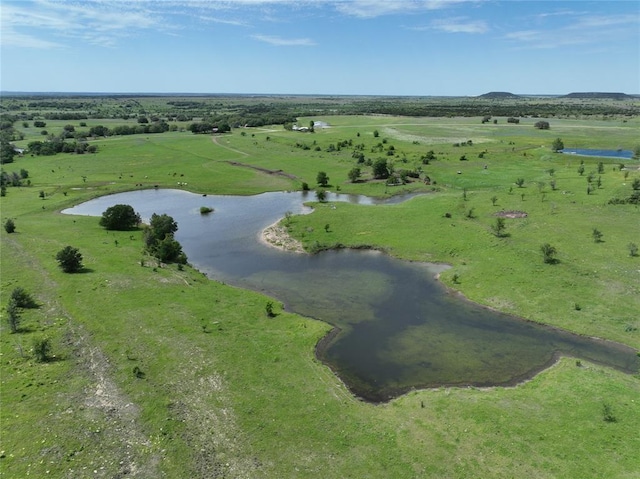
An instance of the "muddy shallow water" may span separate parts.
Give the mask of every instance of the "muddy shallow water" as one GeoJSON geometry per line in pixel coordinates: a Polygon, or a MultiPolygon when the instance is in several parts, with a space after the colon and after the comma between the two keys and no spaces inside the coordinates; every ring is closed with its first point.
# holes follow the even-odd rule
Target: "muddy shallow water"
{"type": "MultiPolygon", "coordinates": [[[[583,337],[496,312],[472,303],[446,290],[434,277],[443,266],[401,261],[378,252],[345,250],[324,252],[316,255],[298,254],[272,248],[259,240],[260,232],[290,211],[294,214],[311,212],[303,203],[316,198],[311,194],[276,192],[247,197],[199,195],[177,190],[144,190],[102,197],[63,212],[71,214],[100,216],[107,207],[117,204],[129,204],[146,220],[154,213],[172,215],[179,227],[176,238],[182,245],[190,263],[211,278],[241,287],[263,292],[283,302],[286,309],[333,324],[337,328],[319,343],[317,353],[358,397],[371,401],[385,401],[412,389],[442,386],[486,386],[514,384],[530,377],[551,364],[562,354],[603,364],[631,374],[639,370],[640,360],[633,349],[616,343],[583,337]],[[200,206],[214,207],[214,214],[200,215],[200,206]]],[[[363,197],[332,195],[328,199],[338,208],[341,201],[357,202],[366,208],[381,202],[363,197]]],[[[394,203],[408,198],[395,198],[394,203]]]]}

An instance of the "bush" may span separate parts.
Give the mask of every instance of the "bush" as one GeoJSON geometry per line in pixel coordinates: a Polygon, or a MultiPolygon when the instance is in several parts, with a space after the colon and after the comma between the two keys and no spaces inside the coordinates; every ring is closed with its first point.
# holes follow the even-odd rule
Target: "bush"
{"type": "Polygon", "coordinates": [[[11,294],[11,300],[15,301],[16,305],[21,308],[31,309],[33,308],[37,308],[38,306],[36,302],[32,297],[24,288],[20,287],[15,287],[11,294]]]}
{"type": "Polygon", "coordinates": [[[51,342],[49,338],[36,338],[33,343],[33,351],[35,358],[37,362],[48,362],[51,358],[50,354],[51,352],[51,342]]]}
{"type": "Polygon", "coordinates": [[[544,263],[549,264],[554,264],[558,262],[558,261],[555,257],[557,253],[557,249],[548,243],[546,243],[541,246],[541,251],[543,254],[543,259],[544,263]]]}
{"type": "Polygon", "coordinates": [[[15,223],[12,219],[7,219],[7,220],[4,225],[5,231],[10,234],[10,233],[14,233],[16,228],[15,223]]]}
{"type": "Polygon", "coordinates": [[[59,251],[56,256],[56,260],[58,261],[59,265],[65,273],[74,273],[79,271],[82,267],[82,256],[78,249],[71,246],[67,246],[59,251]]]}
{"type": "Polygon", "coordinates": [[[212,212],[215,210],[211,207],[203,206],[201,207],[200,208],[200,214],[204,215],[212,212]]]}

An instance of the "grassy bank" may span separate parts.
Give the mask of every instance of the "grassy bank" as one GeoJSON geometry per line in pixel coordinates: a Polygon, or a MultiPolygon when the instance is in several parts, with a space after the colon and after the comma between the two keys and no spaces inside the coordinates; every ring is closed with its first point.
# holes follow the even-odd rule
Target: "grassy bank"
{"type": "Polygon", "coordinates": [[[610,197],[624,195],[637,171],[625,177],[615,161],[585,158],[586,174],[576,173],[580,160],[550,153],[548,144],[559,135],[567,146],[616,147],[630,143],[638,124],[570,120],[555,123],[548,133],[523,125],[481,125],[478,119],[444,121],[379,117],[332,117],[332,128],[306,135],[274,128],[245,130],[217,139],[180,132],[98,140],[98,154],[18,158],[4,170],[28,169],[31,186],[9,188],[2,202],[2,222],[14,218],[17,233],[2,232],[2,305],[14,287],[22,286],[32,293],[41,307],[23,311],[20,333],[10,334],[2,311],[2,472],[5,477],[294,477],[583,477],[633,478],[639,468],[640,379],[568,358],[518,388],[442,389],[412,392],[388,404],[375,406],[355,400],[328,368],[314,360],[313,348],[329,326],[276,309],[276,318],[265,316],[266,297],[212,281],[188,267],[160,266],[143,254],[141,232],[105,232],[96,219],[58,214],[61,209],[94,196],[143,187],[180,187],[202,193],[249,193],[298,187],[303,180],[314,186],[317,170],[327,171],[332,190],[382,195],[402,190],[430,192],[401,205],[380,207],[317,204],[314,214],[291,219],[290,231],[312,249],[336,244],[380,246],[398,257],[451,263],[442,280],[475,301],[534,320],[639,347],[639,262],[628,254],[627,243],[640,241],[637,206],[605,204],[610,197]],[[384,138],[396,148],[395,164],[422,168],[436,183],[388,187],[379,180],[350,184],[345,174],[356,164],[350,148],[327,152],[329,145],[346,140],[365,143],[366,156],[384,138]],[[56,267],[55,253],[69,243],[82,251],[86,271],[71,276],[56,267]],[[496,238],[490,228],[500,210],[527,211],[527,218],[507,219],[506,237],[496,238]],[[34,338],[50,337],[55,360],[37,364],[30,349],[34,338]],[[543,264],[539,247],[545,241],[557,247],[559,264],[543,264]],[[601,186],[586,194],[586,175],[604,162],[601,186]],[[230,164],[228,160],[294,175],[295,179],[230,164]],[[419,156],[432,148],[438,159],[423,166],[419,156]],[[592,228],[602,230],[604,243],[593,242],[592,228]],[[295,143],[316,141],[315,147],[304,151],[295,143]],[[471,139],[472,146],[452,146],[471,139]],[[513,183],[522,176],[523,189],[513,183]]]}

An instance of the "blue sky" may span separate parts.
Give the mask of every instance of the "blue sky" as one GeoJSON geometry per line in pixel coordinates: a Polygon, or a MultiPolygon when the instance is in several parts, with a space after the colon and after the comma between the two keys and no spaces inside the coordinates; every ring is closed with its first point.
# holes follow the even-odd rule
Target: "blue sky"
{"type": "Polygon", "coordinates": [[[89,92],[139,92],[406,95],[477,95],[494,90],[525,94],[562,94],[579,91],[640,93],[640,1],[623,1],[415,0],[263,0],[155,1],[138,0],[50,1],[0,1],[0,89],[4,91],[89,92]]]}

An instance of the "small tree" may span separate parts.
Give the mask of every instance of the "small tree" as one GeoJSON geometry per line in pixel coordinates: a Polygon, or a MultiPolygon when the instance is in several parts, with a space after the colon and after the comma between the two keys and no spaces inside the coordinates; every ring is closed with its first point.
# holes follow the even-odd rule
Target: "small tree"
{"type": "Polygon", "coordinates": [[[632,257],[634,257],[638,256],[638,245],[632,242],[628,244],[629,255],[632,257]]]}
{"type": "Polygon", "coordinates": [[[19,308],[27,308],[25,309],[37,308],[38,306],[36,302],[32,297],[23,287],[17,287],[12,290],[11,296],[11,300],[13,300],[19,308]]]}
{"type": "Polygon", "coordinates": [[[578,168],[578,170],[577,170],[580,176],[582,176],[584,174],[585,170],[584,164],[581,163],[578,168]]]}
{"type": "Polygon", "coordinates": [[[504,218],[500,217],[497,217],[495,222],[492,226],[492,229],[496,237],[501,237],[505,236],[505,232],[506,226],[504,218]]]}
{"type": "Polygon", "coordinates": [[[74,273],[79,271],[82,267],[82,256],[78,249],[71,246],[67,246],[59,251],[56,256],[56,260],[58,261],[59,265],[65,273],[74,273]]]}
{"type": "Polygon", "coordinates": [[[373,174],[374,178],[379,179],[385,179],[389,177],[391,173],[387,160],[383,158],[379,158],[372,164],[373,174]]]}
{"type": "Polygon", "coordinates": [[[7,233],[14,233],[16,228],[15,223],[12,219],[7,219],[7,220],[4,225],[4,228],[7,233]]]}
{"type": "Polygon", "coordinates": [[[316,180],[318,185],[325,187],[329,184],[329,178],[325,171],[319,171],[317,175],[316,180]]]}
{"type": "Polygon", "coordinates": [[[491,197],[492,205],[494,206],[496,205],[498,198],[497,196],[493,196],[491,197]]]}
{"type": "Polygon", "coordinates": [[[349,180],[353,183],[357,182],[361,176],[361,169],[358,167],[354,167],[349,171],[348,176],[349,180]]]}
{"type": "Polygon", "coordinates": [[[268,300],[265,306],[265,312],[267,316],[267,317],[271,318],[275,317],[273,302],[268,300]]]}
{"type": "Polygon", "coordinates": [[[558,262],[556,258],[557,251],[555,247],[554,247],[548,243],[546,243],[541,246],[541,251],[543,255],[543,259],[544,263],[549,264],[554,264],[558,262]]]}
{"type": "Polygon", "coordinates": [[[548,130],[550,127],[550,125],[548,121],[539,121],[534,124],[535,128],[540,129],[548,130]]]}
{"type": "Polygon", "coordinates": [[[33,343],[33,351],[35,358],[37,362],[48,362],[51,358],[50,354],[51,352],[51,342],[49,338],[36,338],[33,343]]]}
{"type": "Polygon", "coordinates": [[[553,142],[551,147],[553,152],[557,152],[560,151],[564,149],[564,145],[563,141],[559,138],[556,138],[553,142]]]}
{"type": "Polygon", "coordinates": [[[322,189],[318,189],[317,191],[316,189],[316,197],[319,202],[324,202],[326,199],[326,191],[322,189]]]}
{"type": "Polygon", "coordinates": [[[515,182],[516,185],[520,188],[522,188],[524,184],[525,180],[522,178],[518,178],[515,182]]]}
{"type": "Polygon", "coordinates": [[[595,243],[599,243],[602,242],[603,233],[599,230],[597,228],[593,228],[592,232],[592,236],[595,243]]]}
{"type": "Polygon", "coordinates": [[[20,310],[15,300],[10,299],[7,305],[6,310],[7,316],[7,320],[11,333],[15,333],[19,331],[20,317],[20,310]]]}
{"type": "Polygon", "coordinates": [[[123,231],[137,228],[141,221],[140,215],[134,211],[133,206],[122,204],[118,204],[108,208],[104,211],[100,220],[99,224],[109,230],[118,230],[123,231]]]}

